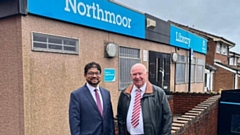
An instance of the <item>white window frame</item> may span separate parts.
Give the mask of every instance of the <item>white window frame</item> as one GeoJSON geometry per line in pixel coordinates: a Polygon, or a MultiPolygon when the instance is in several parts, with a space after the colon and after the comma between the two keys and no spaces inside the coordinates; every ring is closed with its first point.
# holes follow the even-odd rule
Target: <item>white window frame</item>
{"type": "Polygon", "coordinates": [[[235,57],[230,57],[229,60],[229,65],[235,65],[234,58],[235,57]]]}
{"type": "Polygon", "coordinates": [[[216,45],[216,53],[220,53],[219,54],[221,53],[221,46],[219,42],[217,42],[216,45]]]}
{"type": "Polygon", "coordinates": [[[227,45],[223,44],[221,46],[221,54],[226,55],[228,54],[227,47],[227,45]]]}

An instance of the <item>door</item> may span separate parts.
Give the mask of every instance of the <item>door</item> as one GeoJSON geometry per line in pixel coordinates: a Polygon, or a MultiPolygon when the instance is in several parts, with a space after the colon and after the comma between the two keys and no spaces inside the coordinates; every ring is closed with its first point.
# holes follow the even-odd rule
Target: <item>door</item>
{"type": "Polygon", "coordinates": [[[149,51],[149,80],[151,83],[160,87],[168,94],[170,91],[170,59],[171,55],[170,54],[166,54],[157,52],[149,51]]]}

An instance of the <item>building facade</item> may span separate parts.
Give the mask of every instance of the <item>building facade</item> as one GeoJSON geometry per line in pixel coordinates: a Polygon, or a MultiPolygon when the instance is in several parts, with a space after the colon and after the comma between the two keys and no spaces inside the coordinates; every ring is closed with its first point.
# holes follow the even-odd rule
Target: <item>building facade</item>
{"type": "Polygon", "coordinates": [[[100,85],[110,90],[112,98],[113,107],[115,113],[119,94],[122,90],[132,82],[129,75],[131,66],[136,63],[143,63],[148,69],[150,82],[163,88],[167,94],[171,91],[182,91],[203,92],[204,88],[204,69],[206,57],[207,40],[190,32],[150,15],[134,11],[112,2],[104,0],[97,1],[91,0],[86,1],[68,0],[64,0],[60,1],[52,0],[45,2],[38,0],[9,1],[3,0],[0,6],[0,10],[5,12],[0,12],[0,47],[0,72],[1,76],[0,81],[1,100],[0,105],[2,111],[0,115],[1,121],[0,134],[29,135],[51,135],[55,134],[60,135],[65,135],[70,134],[68,123],[68,106],[70,93],[85,83],[84,73],[83,69],[86,64],[92,61],[98,62],[102,67],[102,80],[100,85]]]}
{"type": "Polygon", "coordinates": [[[234,47],[235,45],[236,44],[222,37],[215,35],[202,31],[180,24],[170,21],[169,22],[176,25],[177,26],[192,32],[207,39],[208,39],[208,48],[206,56],[205,83],[205,91],[209,91],[220,92],[223,90],[236,89],[240,89],[239,85],[240,79],[238,62],[239,60],[239,55],[236,53],[230,52],[230,49],[234,47]]]}

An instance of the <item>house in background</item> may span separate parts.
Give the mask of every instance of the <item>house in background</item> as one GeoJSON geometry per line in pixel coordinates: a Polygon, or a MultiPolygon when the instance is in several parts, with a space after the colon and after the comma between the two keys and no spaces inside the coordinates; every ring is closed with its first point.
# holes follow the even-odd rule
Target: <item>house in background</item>
{"type": "Polygon", "coordinates": [[[240,54],[239,54],[235,52],[230,51],[229,54],[229,65],[233,66],[234,67],[238,67],[236,68],[240,67],[240,54]]]}
{"type": "Polygon", "coordinates": [[[237,71],[237,76],[238,80],[236,80],[235,84],[238,86],[235,88],[240,89],[240,78],[239,80],[240,74],[240,54],[235,52],[231,52],[230,50],[229,55],[229,64],[233,69],[237,71]]]}
{"type": "Polygon", "coordinates": [[[237,54],[228,51],[235,46],[235,43],[224,38],[219,36],[215,35],[189,27],[175,22],[169,21],[172,24],[196,34],[207,39],[208,41],[208,45],[206,57],[205,74],[205,90],[218,92],[224,89],[235,89],[240,88],[240,78],[239,73],[237,69],[237,65],[233,66],[231,65],[237,64],[237,60],[239,59],[239,55],[235,55],[237,54]]]}

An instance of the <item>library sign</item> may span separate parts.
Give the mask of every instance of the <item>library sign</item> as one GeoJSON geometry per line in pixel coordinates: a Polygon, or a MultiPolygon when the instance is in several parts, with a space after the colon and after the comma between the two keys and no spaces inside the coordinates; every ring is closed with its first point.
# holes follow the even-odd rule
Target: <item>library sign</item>
{"type": "Polygon", "coordinates": [[[170,45],[186,49],[192,49],[193,51],[201,53],[206,54],[207,48],[207,41],[206,39],[194,34],[183,29],[177,27],[173,25],[171,25],[170,28],[170,45]]]}

